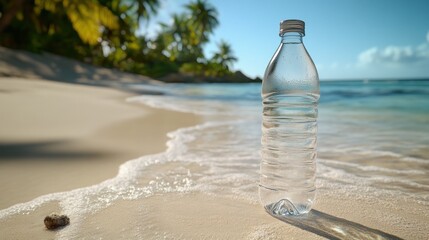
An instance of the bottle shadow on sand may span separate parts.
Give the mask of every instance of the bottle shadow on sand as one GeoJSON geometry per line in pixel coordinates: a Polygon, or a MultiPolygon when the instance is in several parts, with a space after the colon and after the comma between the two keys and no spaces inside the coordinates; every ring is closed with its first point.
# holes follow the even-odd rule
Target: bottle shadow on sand
{"type": "Polygon", "coordinates": [[[307,215],[301,216],[295,216],[291,217],[283,216],[273,216],[282,221],[290,224],[305,230],[330,239],[385,239],[394,240],[403,239],[396,236],[383,232],[379,230],[367,227],[357,223],[353,222],[324,213],[313,209],[307,215]]]}

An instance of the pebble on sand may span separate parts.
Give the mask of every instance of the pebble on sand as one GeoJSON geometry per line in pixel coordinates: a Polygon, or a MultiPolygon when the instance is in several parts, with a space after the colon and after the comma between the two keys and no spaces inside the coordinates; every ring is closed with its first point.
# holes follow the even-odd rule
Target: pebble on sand
{"type": "Polygon", "coordinates": [[[68,225],[70,222],[70,218],[65,215],[60,215],[56,213],[52,213],[44,218],[44,223],[47,229],[51,230],[56,229],[60,227],[68,225]]]}

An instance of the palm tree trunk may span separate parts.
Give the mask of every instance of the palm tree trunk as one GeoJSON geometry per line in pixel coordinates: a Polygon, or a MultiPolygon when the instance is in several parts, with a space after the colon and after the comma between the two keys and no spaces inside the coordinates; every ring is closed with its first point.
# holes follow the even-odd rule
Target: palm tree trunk
{"type": "Polygon", "coordinates": [[[3,13],[0,19],[0,33],[2,33],[10,24],[18,12],[20,9],[21,11],[24,1],[25,0],[16,0],[12,1],[3,13]]]}

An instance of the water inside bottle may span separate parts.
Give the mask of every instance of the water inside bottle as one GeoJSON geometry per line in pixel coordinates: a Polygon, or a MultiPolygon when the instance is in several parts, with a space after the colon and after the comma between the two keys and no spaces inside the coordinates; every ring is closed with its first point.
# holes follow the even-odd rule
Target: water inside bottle
{"type": "Polygon", "coordinates": [[[307,213],[311,208],[315,193],[315,168],[317,136],[317,105],[319,94],[304,93],[300,94],[294,93],[276,93],[264,96],[263,101],[262,148],[261,152],[262,158],[260,172],[261,176],[260,181],[260,190],[261,200],[266,209],[270,214],[279,215],[296,215],[307,213]]]}

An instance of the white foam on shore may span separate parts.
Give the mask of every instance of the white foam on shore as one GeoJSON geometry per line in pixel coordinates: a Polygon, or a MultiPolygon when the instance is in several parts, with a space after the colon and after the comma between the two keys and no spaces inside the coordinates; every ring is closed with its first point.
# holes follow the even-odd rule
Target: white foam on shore
{"type": "MultiPolygon", "coordinates": [[[[359,195],[376,198],[385,199],[390,196],[394,196],[396,198],[401,198],[408,201],[413,200],[420,204],[429,206],[429,186],[424,184],[420,184],[410,180],[396,176],[370,174],[373,176],[359,176],[359,174],[352,171],[337,167],[329,167],[333,163],[338,163],[338,161],[318,158],[317,175],[317,188],[324,189],[324,193],[333,197],[334,197],[340,193],[349,195],[352,193],[359,195]]],[[[374,167],[370,167],[370,172],[374,171],[378,171],[390,173],[399,173],[382,168],[374,167]]],[[[357,168],[362,168],[353,164],[343,164],[347,166],[353,166],[357,168]]],[[[403,171],[398,174],[411,174],[403,171]]]]}
{"type": "MultiPolygon", "coordinates": [[[[136,101],[155,107],[210,116],[222,114],[221,115],[235,116],[235,119],[239,116],[240,120],[218,121],[212,128],[207,126],[201,134],[197,130],[193,133],[200,142],[197,148],[191,150],[187,157],[189,161],[194,158],[207,164],[211,165],[212,170],[222,177],[216,178],[212,172],[209,177],[203,177],[206,186],[213,185],[232,184],[237,181],[242,188],[247,190],[239,194],[247,196],[249,201],[257,199],[249,192],[245,192],[249,189],[255,192],[255,187],[259,178],[258,174],[259,168],[259,136],[260,121],[255,113],[260,111],[259,106],[232,106],[217,102],[210,102],[212,107],[208,107],[206,102],[199,106],[199,102],[186,99],[178,99],[160,103],[163,99],[150,96],[141,96],[129,100],[136,101]],[[206,135],[212,136],[207,145],[202,144],[206,135]],[[213,140],[219,137],[218,144],[213,144],[213,140]],[[246,174],[242,175],[242,169],[246,169],[246,174]],[[245,153],[242,158],[238,155],[245,153]],[[192,152],[197,154],[192,157],[192,152]]],[[[359,192],[363,189],[377,194],[396,195],[411,197],[419,202],[423,201],[429,203],[428,186],[414,181],[414,176],[424,176],[427,172],[417,166],[405,169],[395,169],[371,165],[364,165],[357,162],[348,162],[331,159],[319,159],[318,163],[322,170],[318,171],[319,187],[329,186],[334,182],[337,186],[331,189],[334,196],[339,186],[350,191],[359,192]],[[371,177],[361,177],[361,171],[371,175],[371,177]],[[419,189],[420,193],[416,193],[415,189],[419,189]]],[[[411,162],[415,164],[429,164],[429,160],[409,157],[398,153],[382,150],[371,150],[346,145],[341,147],[322,149],[320,151],[337,154],[341,160],[341,155],[358,154],[369,158],[380,157],[389,157],[401,162],[411,162]]]]}
{"type": "Polygon", "coordinates": [[[332,165],[343,166],[350,167],[356,169],[363,170],[361,171],[376,172],[391,173],[407,175],[410,174],[424,175],[427,172],[420,170],[401,170],[386,168],[374,166],[369,166],[363,165],[347,162],[343,162],[334,160],[322,159],[318,158],[319,162],[326,163],[324,164],[328,163],[332,165]]]}
{"type": "Polygon", "coordinates": [[[400,161],[407,162],[417,163],[427,165],[429,165],[429,160],[421,158],[415,157],[406,156],[402,154],[389,151],[375,150],[371,150],[363,149],[360,147],[347,147],[341,146],[341,147],[325,149],[321,150],[319,148],[319,152],[327,152],[343,154],[359,154],[376,157],[394,157],[395,159],[399,159],[400,161]]]}
{"type": "Polygon", "coordinates": [[[206,99],[207,100],[201,99],[195,100],[172,96],[164,95],[160,96],[146,95],[143,96],[130,97],[126,100],[129,102],[138,102],[147,105],[151,107],[181,112],[197,114],[197,115],[214,116],[233,117],[233,119],[237,119],[237,115],[247,118],[255,116],[255,112],[262,112],[259,110],[261,106],[248,105],[243,101],[237,101],[233,103],[220,100],[206,99]]]}

